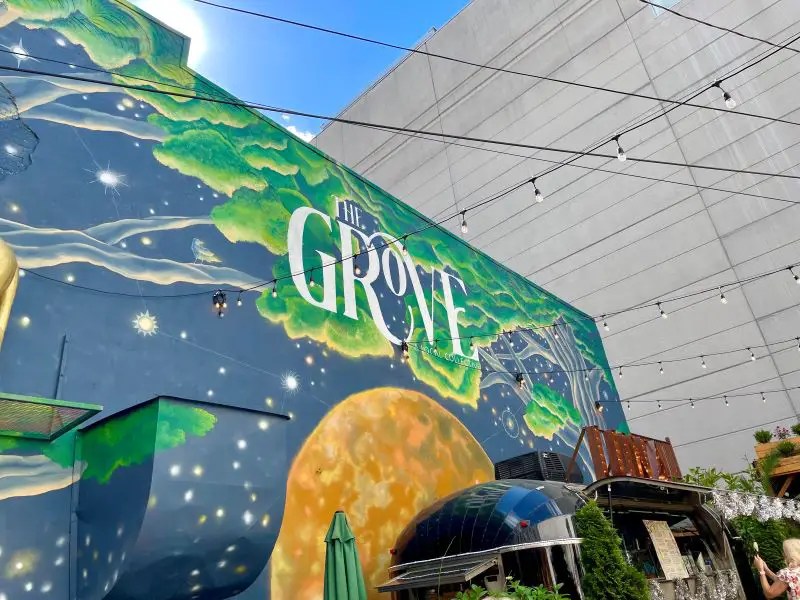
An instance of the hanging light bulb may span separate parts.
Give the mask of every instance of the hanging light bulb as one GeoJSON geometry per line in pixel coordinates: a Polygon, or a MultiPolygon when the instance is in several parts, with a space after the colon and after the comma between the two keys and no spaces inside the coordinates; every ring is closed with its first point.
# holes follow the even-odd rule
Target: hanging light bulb
{"type": "Polygon", "coordinates": [[[726,107],[732,110],[736,107],[737,103],[728,92],[723,89],[720,82],[715,82],[714,86],[721,90],[723,94],[723,98],[725,102],[726,107]]]}
{"type": "Polygon", "coordinates": [[[555,339],[559,339],[558,328],[558,324],[556,323],[554,323],[552,327],[555,339]]]}
{"type": "Polygon", "coordinates": [[[595,404],[595,408],[598,413],[602,413],[604,410],[604,406],[598,401],[596,401],[595,404]]]}
{"type": "Polygon", "coordinates": [[[756,359],[756,357],[752,350],[748,347],[747,349],[750,353],[750,359],[751,361],[755,361],[756,359]]]}
{"type": "Polygon", "coordinates": [[[704,359],[704,356],[701,356],[701,368],[703,369],[707,369],[707,367],[706,363],[704,359]]]}
{"type": "Polygon", "coordinates": [[[800,275],[796,274],[793,269],[793,267],[789,266],[791,267],[787,267],[791,274],[792,274],[795,281],[799,286],[800,284],[800,275]]]}
{"type": "Polygon", "coordinates": [[[544,201],[544,197],[540,190],[538,188],[536,184],[536,178],[532,178],[531,181],[532,186],[533,184],[534,190],[534,196],[536,203],[540,203],[544,201]]]}
{"type": "Polygon", "coordinates": [[[474,344],[473,337],[470,337],[469,340],[469,347],[470,351],[474,351],[474,344]]]}
{"type": "Polygon", "coordinates": [[[620,365],[618,373],[618,377],[621,379],[623,376],[623,367],[621,366],[620,365]]]}
{"type": "Polygon", "coordinates": [[[721,287],[719,288],[720,292],[720,301],[722,304],[726,304],[729,302],[728,301],[721,287]]]}
{"type": "Polygon", "coordinates": [[[690,398],[690,406],[693,410],[695,407],[695,405],[693,399],[690,398]]]}
{"type": "Polygon", "coordinates": [[[354,264],[354,272],[356,276],[361,276],[362,274],[362,270],[359,264],[357,259],[359,255],[355,255],[353,260],[354,264]]]}
{"type": "Polygon", "coordinates": [[[620,162],[625,162],[627,158],[626,154],[620,144],[619,137],[621,136],[616,136],[612,139],[617,143],[617,157],[620,162]]]}
{"type": "Polygon", "coordinates": [[[273,288],[271,293],[273,298],[277,298],[278,294],[277,282],[276,280],[273,284],[273,288]]]}
{"type": "Polygon", "coordinates": [[[661,318],[666,319],[668,318],[668,314],[664,311],[661,305],[661,302],[657,302],[657,307],[659,310],[661,318]]]}
{"type": "Polygon", "coordinates": [[[517,373],[515,377],[516,382],[518,387],[521,391],[524,387],[525,382],[522,373],[517,373]]]}
{"type": "Polygon", "coordinates": [[[607,316],[603,315],[603,327],[605,331],[610,331],[610,328],[607,322],[606,317],[607,316]]]}
{"type": "Polygon", "coordinates": [[[722,398],[724,398],[724,403],[727,408],[729,406],[729,402],[726,395],[722,398]]]}
{"type": "Polygon", "coordinates": [[[242,292],[239,292],[236,303],[238,307],[241,307],[243,304],[242,298],[241,296],[242,292]]]}
{"type": "Polygon", "coordinates": [[[314,278],[314,274],[313,268],[310,273],[309,287],[311,288],[315,287],[316,284],[314,278]]]}
{"type": "Polygon", "coordinates": [[[588,370],[584,370],[584,380],[587,381],[589,380],[589,370],[587,369],[588,370]]]}
{"type": "Polygon", "coordinates": [[[460,214],[462,215],[461,230],[462,234],[467,234],[469,230],[468,227],[466,219],[466,210],[465,210],[460,214]]]}
{"type": "Polygon", "coordinates": [[[631,405],[630,401],[627,401],[627,408],[630,412],[631,406],[631,405]]]}
{"type": "Polygon", "coordinates": [[[798,351],[800,351],[800,337],[798,337],[796,338],[798,345],[798,351]]]}
{"type": "Polygon", "coordinates": [[[662,375],[664,374],[664,370],[663,367],[662,362],[659,361],[659,371],[660,375],[662,375]]]}
{"type": "Polygon", "coordinates": [[[223,291],[217,290],[212,297],[212,302],[214,307],[217,311],[218,317],[222,318],[224,315],[224,309],[227,308],[226,295],[223,291]]]}
{"type": "Polygon", "coordinates": [[[762,402],[765,403],[766,403],[767,400],[765,395],[763,391],[761,393],[760,391],[762,402]]]}
{"type": "Polygon", "coordinates": [[[409,348],[408,344],[405,340],[401,342],[401,348],[402,358],[406,361],[409,357],[409,348]]]}
{"type": "Polygon", "coordinates": [[[662,404],[660,400],[657,402],[657,406],[660,411],[662,408],[662,404]]]}
{"type": "Polygon", "coordinates": [[[407,242],[407,236],[402,237],[402,243],[401,248],[402,254],[406,256],[408,255],[407,242]]]}

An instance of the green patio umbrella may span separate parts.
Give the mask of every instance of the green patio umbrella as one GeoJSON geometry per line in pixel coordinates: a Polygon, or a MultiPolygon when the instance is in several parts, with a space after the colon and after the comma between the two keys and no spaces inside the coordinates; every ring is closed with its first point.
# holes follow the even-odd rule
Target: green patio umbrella
{"type": "Polygon", "coordinates": [[[323,600],[366,600],[367,596],[360,562],[357,551],[355,537],[348,523],[344,511],[337,511],[334,516],[330,527],[325,539],[327,543],[323,600]]]}

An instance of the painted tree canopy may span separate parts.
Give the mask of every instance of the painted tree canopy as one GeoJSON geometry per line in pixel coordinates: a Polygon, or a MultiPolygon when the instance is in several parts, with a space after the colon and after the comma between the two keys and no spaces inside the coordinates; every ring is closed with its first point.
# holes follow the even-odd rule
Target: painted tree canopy
{"type": "MultiPolygon", "coordinates": [[[[136,90],[121,90],[139,102],[150,104],[156,112],[148,117],[149,125],[164,133],[153,149],[154,157],[166,167],[200,180],[227,199],[210,213],[214,224],[230,242],[259,244],[274,257],[271,277],[284,278],[290,273],[286,241],[289,216],[300,206],[310,206],[335,216],[337,199],[348,199],[374,218],[389,241],[425,229],[408,237],[406,245],[424,279],[443,269],[462,280],[467,291],[457,300],[467,309],[459,315],[460,340],[454,340],[442,319],[436,320],[435,338],[459,345],[466,355],[470,337],[479,348],[489,346],[494,340],[487,333],[530,327],[543,328],[558,322],[571,329],[582,367],[593,367],[613,391],[614,385],[594,321],[473,249],[469,249],[445,229],[429,226],[429,221],[306,143],[299,140],[261,114],[239,106],[136,90]]],[[[9,17],[29,28],[53,28],[71,42],[82,46],[95,64],[113,74],[87,72],[86,77],[127,83],[158,91],[186,93],[236,102],[229,94],[184,67],[185,39],[155,23],[123,2],[91,0],[8,0],[9,17]]],[[[348,357],[390,357],[396,352],[367,313],[364,291],[357,288],[358,318],[343,317],[340,298],[337,313],[315,310],[286,279],[278,299],[273,299],[266,285],[255,304],[265,320],[282,326],[291,338],[306,337],[326,344],[330,349],[348,357]]],[[[413,351],[407,364],[417,378],[436,389],[442,396],[470,406],[477,406],[482,372],[449,362],[429,353],[413,351]]],[[[352,253],[353,249],[343,249],[330,230],[317,223],[306,230],[306,246],[336,257],[352,253]]],[[[430,341],[422,327],[419,302],[410,291],[404,296],[404,315],[416,323],[410,342],[430,341]]],[[[538,426],[543,432],[576,418],[574,412],[542,407],[545,422],[538,426]]],[[[442,312],[445,301],[440,287],[427,285],[432,313],[442,312]]],[[[306,267],[322,266],[315,251],[306,256],[306,267]]],[[[336,265],[337,277],[341,277],[342,265],[336,265]]]]}

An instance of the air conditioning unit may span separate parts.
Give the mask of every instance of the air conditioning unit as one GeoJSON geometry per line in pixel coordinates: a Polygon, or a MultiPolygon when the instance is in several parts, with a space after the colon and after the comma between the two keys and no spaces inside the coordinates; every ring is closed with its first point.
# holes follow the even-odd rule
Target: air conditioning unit
{"type": "MultiPolygon", "coordinates": [[[[568,456],[552,452],[535,451],[502,461],[495,464],[495,479],[524,479],[544,481],[553,481],[566,482],[566,470],[570,460],[568,456]]],[[[579,470],[574,468],[569,481],[573,483],[581,483],[582,479],[579,470]]]]}

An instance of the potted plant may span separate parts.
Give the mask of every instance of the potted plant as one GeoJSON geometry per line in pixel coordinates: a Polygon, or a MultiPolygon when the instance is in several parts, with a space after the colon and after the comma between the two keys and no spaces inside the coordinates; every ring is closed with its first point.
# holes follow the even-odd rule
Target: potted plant
{"type": "Polygon", "coordinates": [[[791,456],[795,453],[795,444],[787,439],[784,439],[778,443],[776,447],[776,450],[779,455],[785,458],[791,456]]]}
{"type": "Polygon", "coordinates": [[[760,444],[764,444],[768,443],[772,440],[773,434],[766,430],[759,430],[754,433],[754,437],[756,441],[760,444]]]}
{"type": "Polygon", "coordinates": [[[800,436],[800,423],[799,423],[792,425],[791,429],[795,436],[800,436]]]}

